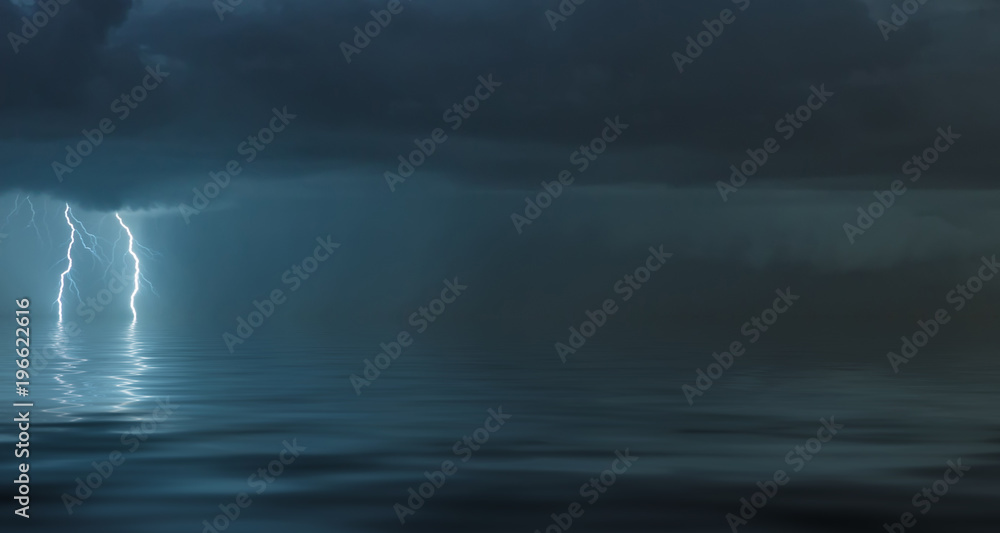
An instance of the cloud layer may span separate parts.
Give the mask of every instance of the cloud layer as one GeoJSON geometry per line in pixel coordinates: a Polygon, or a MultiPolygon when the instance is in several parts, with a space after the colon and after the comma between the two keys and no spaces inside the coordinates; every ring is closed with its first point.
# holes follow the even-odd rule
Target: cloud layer
{"type": "MultiPolygon", "coordinates": [[[[0,127],[0,190],[37,190],[98,207],[170,203],[234,156],[238,145],[265,124],[273,107],[286,107],[300,116],[253,170],[254,178],[276,180],[308,176],[378,179],[419,139],[446,125],[442,113],[475,92],[478,76],[491,74],[503,85],[467,119],[422,171],[476,187],[501,188],[531,186],[565,168],[572,151],[600,133],[604,118],[620,116],[631,127],[587,180],[593,184],[661,183],[710,187],[775,132],[775,122],[807,101],[811,86],[824,86],[835,95],[772,158],[760,177],[801,187],[848,188],[882,182],[933,141],[936,127],[951,125],[963,135],[961,150],[938,163],[930,187],[980,187],[992,185],[991,131],[1000,114],[993,95],[1000,87],[994,66],[1000,52],[994,36],[1000,11],[995,1],[925,7],[885,40],[877,20],[891,20],[889,6],[883,2],[754,1],[585,3],[553,29],[545,8],[559,11],[559,3],[407,1],[377,37],[348,63],[341,50],[386,2],[244,2],[221,20],[208,2],[73,1],[25,44],[1,52],[0,110],[7,118],[0,127]],[[116,121],[116,130],[60,184],[51,167],[106,117],[116,121]],[[171,76],[119,124],[110,107],[142,80],[148,65],[158,65],[171,76]],[[725,8],[736,19],[680,73],[675,58],[725,8]]],[[[4,33],[19,32],[32,10],[3,2],[0,13],[4,33]]]]}

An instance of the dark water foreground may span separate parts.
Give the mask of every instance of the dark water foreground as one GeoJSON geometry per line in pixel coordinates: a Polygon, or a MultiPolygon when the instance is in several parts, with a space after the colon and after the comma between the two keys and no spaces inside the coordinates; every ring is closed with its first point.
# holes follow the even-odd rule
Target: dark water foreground
{"type": "Polygon", "coordinates": [[[378,351],[378,346],[350,346],[331,338],[302,336],[281,342],[253,338],[230,355],[217,335],[196,336],[124,326],[72,338],[40,325],[33,332],[35,350],[46,344],[46,369],[36,361],[31,388],[31,519],[13,517],[14,423],[2,429],[5,507],[2,531],[196,533],[214,522],[215,531],[250,532],[500,531],[727,532],[744,499],[764,506],[744,509],[738,532],[880,531],[909,511],[916,523],[907,532],[996,532],[1000,491],[1000,377],[994,351],[975,347],[923,355],[894,375],[882,347],[847,341],[817,350],[759,346],[739,359],[690,406],[681,390],[726,342],[661,345],[649,350],[584,350],[563,364],[550,346],[434,351],[415,343],[357,395],[350,381],[378,351]],[[963,475],[945,474],[960,459],[963,475]]]}

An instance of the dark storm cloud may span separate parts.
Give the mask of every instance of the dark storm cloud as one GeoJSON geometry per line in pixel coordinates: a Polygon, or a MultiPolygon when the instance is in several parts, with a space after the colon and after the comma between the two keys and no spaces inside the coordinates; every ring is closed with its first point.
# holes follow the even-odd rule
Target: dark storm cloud
{"type": "MultiPolygon", "coordinates": [[[[824,85],[836,95],[769,163],[766,178],[897,174],[902,161],[933,141],[935,127],[952,125],[964,135],[962,151],[939,165],[950,186],[971,184],[993,170],[988,132],[1000,112],[993,103],[972,111],[961,104],[998,89],[996,75],[988,68],[999,52],[987,39],[996,26],[995,3],[915,17],[885,42],[875,20],[889,16],[888,7],[854,0],[842,2],[753,0],[744,13],[733,2],[586,2],[553,32],[544,12],[559,2],[407,2],[385,30],[347,64],[340,48],[383,2],[246,2],[220,22],[208,1],[131,7],[131,2],[80,2],[72,4],[18,54],[0,53],[0,66],[9,71],[0,108],[12,118],[0,127],[5,170],[0,176],[3,187],[42,190],[101,206],[178,200],[159,191],[189,191],[171,182],[199,182],[234,156],[237,144],[261,127],[272,107],[287,107],[301,118],[267,152],[269,164],[254,168],[255,177],[273,179],[346,171],[378,178],[413,141],[444,125],[442,112],[474,91],[479,75],[493,74],[502,85],[422,171],[489,186],[532,185],[566,167],[572,149],[600,133],[604,117],[620,116],[632,127],[604,158],[600,172],[588,177],[589,183],[645,181],[708,185],[727,175],[726,168],[774,133],[774,121],[805,102],[812,85],[824,85]],[[108,113],[109,103],[141,80],[146,65],[163,64],[172,77],[62,184],[56,181],[49,165],[108,113]],[[736,21],[680,75],[671,56],[724,8],[736,10],[736,21]],[[108,45],[104,37],[120,24],[108,45]],[[986,33],[961,31],[971,25],[986,33]]],[[[3,19],[18,32],[18,9],[3,3],[3,19]]]]}
{"type": "Polygon", "coordinates": [[[64,5],[59,2],[51,3],[54,14],[50,16],[41,9],[23,8],[5,1],[0,3],[0,29],[5,37],[5,48],[0,55],[0,69],[3,73],[0,83],[0,111],[6,114],[52,110],[61,110],[85,103],[87,86],[96,79],[107,74],[109,63],[114,61],[104,46],[110,32],[124,22],[132,5],[132,0],[75,0],[64,5]],[[31,20],[39,10],[43,12],[34,20],[43,24],[39,28],[31,20]]]}

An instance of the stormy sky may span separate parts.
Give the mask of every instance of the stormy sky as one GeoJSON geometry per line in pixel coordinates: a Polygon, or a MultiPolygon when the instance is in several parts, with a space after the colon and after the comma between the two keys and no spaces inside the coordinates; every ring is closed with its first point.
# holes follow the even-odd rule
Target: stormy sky
{"type": "MultiPolygon", "coordinates": [[[[60,209],[67,202],[93,225],[115,209],[129,215],[142,242],[162,253],[146,272],[161,294],[146,301],[151,314],[227,323],[280,282],[282,271],[309,253],[316,237],[329,235],[343,247],[288,304],[280,319],[390,334],[415,308],[433,297],[443,279],[460,276],[473,287],[448,325],[456,335],[471,332],[549,339],[610,295],[613,282],[644,262],[648,247],[662,245],[676,255],[627,310],[617,333],[629,335],[708,321],[735,334],[743,318],[767,305],[774,289],[792,285],[803,292],[802,315],[914,320],[943,305],[945,292],[974,273],[981,257],[1000,252],[995,183],[1000,1],[930,0],[891,31],[891,0],[586,1],[569,13],[564,2],[405,0],[371,42],[345,58],[345,47],[388,1],[246,0],[222,11],[209,0],[72,0],[24,43],[25,21],[37,8],[12,0],[0,0],[0,28],[6,36],[0,60],[0,217],[24,194],[48,204],[45,237],[13,223],[0,247],[5,292],[49,294],[67,236],[60,209]],[[843,228],[897,178],[907,181],[907,191],[853,244],[843,228]],[[511,217],[567,169],[576,179],[532,224],[518,227],[511,217]],[[781,144],[759,171],[723,200],[718,185],[771,136],[781,144]],[[448,137],[405,182],[391,186],[384,175],[440,127],[448,137]],[[200,214],[185,216],[181,208],[233,159],[242,172],[200,214]],[[925,150],[949,127],[961,137],[913,183],[902,165],[925,150]],[[584,171],[572,157],[616,119],[629,126],[584,171]],[[822,87],[832,95],[786,140],[775,125],[822,87]],[[296,116],[249,162],[241,144],[271,122],[275,108],[296,116]],[[734,19],[680,71],[676,57],[725,9],[734,19]],[[456,130],[446,111],[475,93],[483,78],[499,83],[456,130]],[[57,169],[102,121],[115,127],[69,173],[57,169]],[[126,114],[119,98],[147,80],[151,71],[162,76],[126,114]]],[[[996,292],[989,287],[963,323],[980,325],[996,292]]]]}

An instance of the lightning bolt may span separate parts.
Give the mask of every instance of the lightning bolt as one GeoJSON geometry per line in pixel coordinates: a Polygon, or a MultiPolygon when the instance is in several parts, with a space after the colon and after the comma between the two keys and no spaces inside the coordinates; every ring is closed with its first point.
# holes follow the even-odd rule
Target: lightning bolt
{"type": "Polygon", "coordinates": [[[109,261],[104,273],[105,279],[112,268],[114,259],[118,244],[121,240],[123,231],[120,228],[119,231],[118,238],[114,241],[111,253],[112,261],[109,261]]]}
{"type": "Polygon", "coordinates": [[[8,224],[9,225],[11,217],[15,215],[19,211],[20,201],[20,194],[18,193],[15,199],[14,206],[13,210],[7,215],[3,228],[0,229],[6,228],[8,224]]]}
{"type": "Polygon", "coordinates": [[[47,196],[44,199],[42,210],[42,221],[46,231],[48,246],[51,247],[52,241],[52,237],[50,229],[47,220],[47,214],[49,199],[47,196]]]}
{"type": "MultiPolygon", "coordinates": [[[[42,237],[39,226],[36,221],[39,217],[36,211],[33,203],[30,199],[30,196],[26,196],[23,200],[20,197],[20,192],[15,197],[14,207],[7,215],[3,225],[0,229],[0,235],[7,236],[3,232],[9,225],[11,221],[20,211],[25,203],[29,206],[31,213],[29,222],[25,228],[34,228],[41,244],[45,244],[45,240],[42,237]]],[[[41,216],[43,224],[45,224],[47,233],[49,233],[47,222],[44,209],[41,216]]],[[[49,234],[49,242],[51,246],[51,234],[49,234]]],[[[46,197],[46,205],[48,200],[46,197]]]]}
{"type": "Polygon", "coordinates": [[[135,297],[139,290],[141,274],[140,269],[140,264],[138,256],[134,250],[134,238],[132,233],[128,226],[127,227],[117,212],[114,214],[128,235],[129,239],[128,253],[131,255],[135,263],[134,285],[134,289],[131,295],[130,306],[133,313],[133,324],[136,324],[137,316],[135,306],[135,297]]]}
{"type": "Polygon", "coordinates": [[[154,250],[152,250],[144,246],[137,242],[136,241],[135,245],[139,250],[145,254],[150,257],[162,257],[162,254],[154,250]]]}
{"type": "Polygon", "coordinates": [[[34,228],[38,237],[41,242],[42,238],[40,231],[36,222],[36,212],[33,204],[30,199],[30,196],[27,196],[25,200],[29,206],[31,211],[31,218],[29,223],[25,228],[34,228]]]}
{"type": "Polygon", "coordinates": [[[57,299],[60,324],[63,319],[63,298],[67,287],[73,290],[82,303],[83,301],[78,287],[73,278],[72,272],[74,265],[72,254],[73,247],[78,242],[99,262],[107,262],[106,275],[115,262],[115,257],[118,244],[122,239],[123,229],[128,238],[128,249],[123,260],[128,261],[126,257],[130,255],[135,264],[134,285],[129,304],[133,314],[133,326],[137,321],[137,312],[135,306],[135,299],[142,284],[145,283],[153,293],[157,294],[154,287],[142,273],[140,259],[136,251],[154,258],[160,254],[143,246],[136,242],[130,229],[117,212],[115,216],[121,227],[119,231],[118,239],[114,242],[110,257],[105,256],[100,244],[101,238],[89,232],[81,221],[72,213],[72,209],[67,202],[63,215],[70,230],[70,239],[66,252],[67,267],[60,277],[59,293],[57,299]]]}
{"type": "MultiPolygon", "coordinates": [[[[57,300],[58,304],[58,310],[59,322],[63,321],[63,308],[62,299],[65,286],[65,281],[72,269],[73,263],[71,251],[75,240],[76,232],[75,228],[70,220],[70,208],[67,202],[64,214],[67,223],[71,230],[71,238],[67,250],[66,256],[68,261],[68,265],[66,269],[62,274],[60,278],[60,286],[57,300]]],[[[72,284],[72,277],[70,281],[72,284]]]]}
{"type": "Polygon", "coordinates": [[[98,240],[98,237],[88,231],[80,220],[75,217],[70,209],[69,214],[73,221],[80,229],[81,239],[80,238],[81,245],[91,253],[99,263],[103,263],[105,260],[102,255],[98,240]],[[88,246],[84,236],[91,238],[92,246],[88,246]]]}

